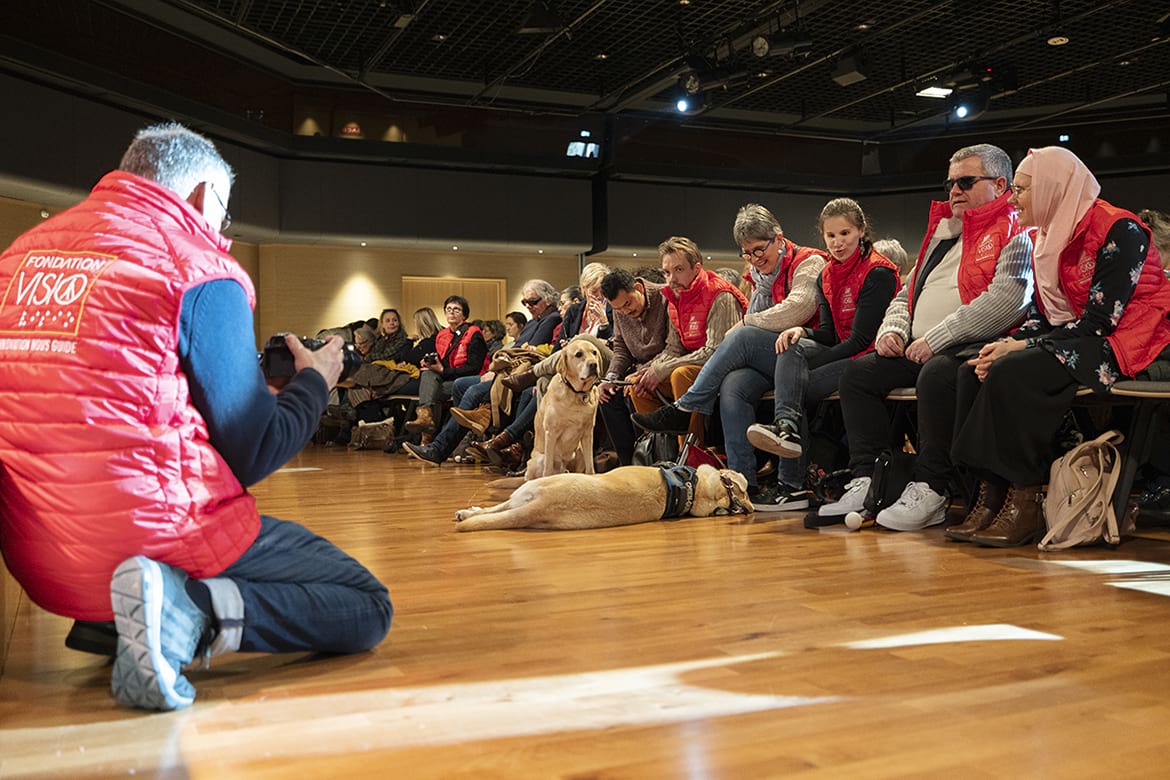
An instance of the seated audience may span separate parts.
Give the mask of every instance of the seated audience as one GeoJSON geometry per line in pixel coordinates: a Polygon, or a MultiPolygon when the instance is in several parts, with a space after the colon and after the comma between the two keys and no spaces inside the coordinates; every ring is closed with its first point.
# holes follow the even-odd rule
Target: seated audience
{"type": "Polygon", "coordinates": [[[519,334],[527,323],[528,319],[524,313],[517,311],[513,311],[506,314],[504,320],[504,325],[507,336],[504,343],[505,346],[510,347],[514,345],[519,334]]]}
{"type": "MultiPolygon", "coordinates": [[[[667,403],[681,397],[692,385],[703,366],[716,350],[728,332],[741,323],[748,301],[738,288],[702,266],[702,254],[693,241],[684,237],[670,237],[659,246],[659,256],[668,284],[662,290],[671,324],[665,349],[640,373],[631,399],[638,412],[633,417],[635,423],[648,430],[663,430],[661,414],[656,425],[648,422],[652,412],[667,403]]],[[[696,444],[701,447],[705,440],[705,415],[693,413],[686,431],[694,435],[696,444]]],[[[673,419],[679,410],[672,407],[662,412],[673,419]]]]}
{"type": "Polygon", "coordinates": [[[479,328],[465,321],[471,309],[468,303],[462,296],[453,295],[444,300],[444,313],[449,326],[439,331],[435,338],[435,352],[423,356],[419,381],[419,398],[415,419],[408,422],[405,427],[412,432],[432,432],[437,428],[442,402],[450,398],[455,380],[464,377],[477,377],[487,368],[488,358],[486,343],[479,328]]]}
{"type": "Polygon", "coordinates": [[[1041,495],[1056,453],[1054,440],[1080,384],[1102,394],[1120,379],[1140,377],[1153,362],[1170,359],[1170,282],[1164,277],[1150,230],[1134,214],[1099,198],[1100,186],[1083,162],[1063,146],[1033,149],[1017,167],[1011,200],[1022,224],[1038,228],[1033,259],[1035,294],[1025,322],[1015,333],[985,345],[968,363],[976,381],[959,382],[960,407],[971,409],[959,428],[954,445],[954,460],[980,477],[982,498],[966,520],[973,530],[968,538],[981,545],[1004,547],[1030,543],[1044,532],[1041,495]]]}
{"type": "Polygon", "coordinates": [[[507,334],[504,323],[500,320],[492,319],[484,322],[482,327],[487,347],[489,357],[504,346],[504,340],[507,334]]]}
{"type": "MultiPolygon", "coordinates": [[[[774,507],[759,490],[756,452],[746,438],[747,427],[756,421],[758,399],[773,386],[776,360],[775,345],[777,334],[793,326],[817,324],[818,278],[826,262],[823,251],[800,246],[785,237],[777,218],[760,204],[747,204],[738,211],[733,226],[733,237],[749,267],[748,276],[753,289],[742,327],[732,328],[683,396],[686,410],[710,414],[718,402],[728,466],[746,476],[751,494],[760,498],[760,505],[774,507]]],[[[677,408],[662,408],[652,425],[683,430],[685,417],[677,408]]]]}
{"type": "Polygon", "coordinates": [[[896,238],[884,238],[874,241],[873,247],[877,252],[891,260],[898,269],[899,279],[904,281],[912,270],[914,264],[902,244],[896,238]]]}
{"type": "Polygon", "coordinates": [[[363,362],[400,360],[402,355],[409,347],[410,343],[406,333],[401,324],[400,316],[397,310],[392,308],[385,308],[381,313],[376,340],[363,362]]]}
{"type": "Polygon", "coordinates": [[[1156,211],[1147,209],[1139,212],[1139,218],[1152,232],[1153,241],[1157,250],[1164,273],[1170,276],[1170,215],[1156,211]]]}
{"type": "Polygon", "coordinates": [[[819,327],[815,329],[797,325],[780,333],[775,342],[777,357],[774,374],[774,424],[768,425],[752,424],[746,433],[754,445],[782,457],[776,489],[760,494],[761,509],[801,509],[809,507],[812,493],[804,487],[808,461],[807,450],[801,444],[809,440],[806,405],[816,403],[837,390],[839,379],[857,357],[869,353],[886,308],[901,286],[896,265],[872,247],[869,226],[861,207],[850,198],[839,198],[827,203],[818,223],[831,259],[821,272],[818,289],[819,327]]]}
{"type": "Polygon", "coordinates": [[[950,455],[956,415],[956,385],[965,361],[985,340],[1004,335],[1021,320],[1030,286],[1031,241],[1009,201],[1012,172],[1010,158],[997,146],[982,144],[959,149],[949,160],[946,201],[935,202],[930,209],[927,228],[914,272],[887,310],[873,352],[849,365],[840,381],[841,408],[849,441],[849,465],[853,478],[840,500],[821,507],[821,515],[834,516],[861,510],[878,454],[892,446],[891,422],[885,398],[893,388],[914,386],[917,393],[917,453],[912,479],[897,502],[881,512],[877,519],[884,527],[907,531],[943,523],[953,471],[950,455]]]}

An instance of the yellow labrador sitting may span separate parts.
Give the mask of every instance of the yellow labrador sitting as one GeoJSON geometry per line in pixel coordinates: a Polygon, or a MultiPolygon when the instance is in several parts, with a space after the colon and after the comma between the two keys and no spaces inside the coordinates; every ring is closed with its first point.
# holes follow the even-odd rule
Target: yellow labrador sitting
{"type": "Polygon", "coordinates": [[[455,516],[458,531],[532,528],[566,530],[611,527],[685,516],[705,517],[720,514],[752,513],[754,509],[748,497],[746,479],[737,472],[704,464],[695,469],[687,466],[624,466],[602,474],[558,474],[525,482],[504,502],[487,508],[473,507],[458,511],[455,516]]]}
{"type": "Polygon", "coordinates": [[[572,340],[562,349],[557,371],[539,399],[534,424],[534,444],[525,475],[526,481],[569,471],[593,474],[593,432],[599,392],[596,386],[600,378],[602,359],[597,347],[585,339],[572,340]]]}

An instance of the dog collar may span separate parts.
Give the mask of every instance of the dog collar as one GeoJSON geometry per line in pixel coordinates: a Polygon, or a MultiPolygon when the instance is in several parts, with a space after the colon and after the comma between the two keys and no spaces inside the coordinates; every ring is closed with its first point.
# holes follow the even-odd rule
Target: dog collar
{"type": "MultiPolygon", "coordinates": [[[[583,404],[584,403],[588,403],[590,398],[590,392],[594,385],[590,385],[586,390],[579,390],[573,386],[572,382],[567,377],[561,376],[562,380],[571,391],[579,396],[583,404]]],[[[593,384],[596,385],[596,379],[593,384]]]]}

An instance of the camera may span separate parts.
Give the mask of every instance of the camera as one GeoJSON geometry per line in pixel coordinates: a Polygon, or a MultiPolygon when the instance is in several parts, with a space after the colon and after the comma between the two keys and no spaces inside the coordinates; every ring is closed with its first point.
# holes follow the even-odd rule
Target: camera
{"type": "Polygon", "coordinates": [[[439,356],[437,352],[429,352],[422,357],[423,364],[428,365],[440,362],[439,356]]]}
{"type": "MultiPolygon", "coordinates": [[[[260,357],[260,361],[264,376],[269,379],[292,377],[296,372],[293,356],[284,339],[287,334],[280,333],[270,337],[260,357]]],[[[342,344],[342,370],[338,381],[343,381],[355,371],[362,363],[362,356],[357,352],[352,344],[342,344]]],[[[308,349],[314,351],[324,346],[326,342],[318,338],[298,337],[302,344],[308,349]]]]}

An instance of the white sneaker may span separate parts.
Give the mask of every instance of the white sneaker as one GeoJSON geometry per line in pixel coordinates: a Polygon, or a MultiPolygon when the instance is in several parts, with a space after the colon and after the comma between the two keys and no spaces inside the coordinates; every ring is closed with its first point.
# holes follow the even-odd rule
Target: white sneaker
{"type": "Polygon", "coordinates": [[[838,501],[820,506],[817,515],[823,517],[830,516],[842,516],[852,512],[862,512],[864,508],[864,501],[871,483],[871,477],[866,476],[854,478],[845,485],[845,492],[838,501]]]}
{"type": "Polygon", "coordinates": [[[878,513],[875,519],[877,524],[889,529],[900,531],[915,531],[943,523],[945,519],[947,502],[945,497],[932,490],[926,482],[909,482],[902,494],[896,502],[878,513]]]}

